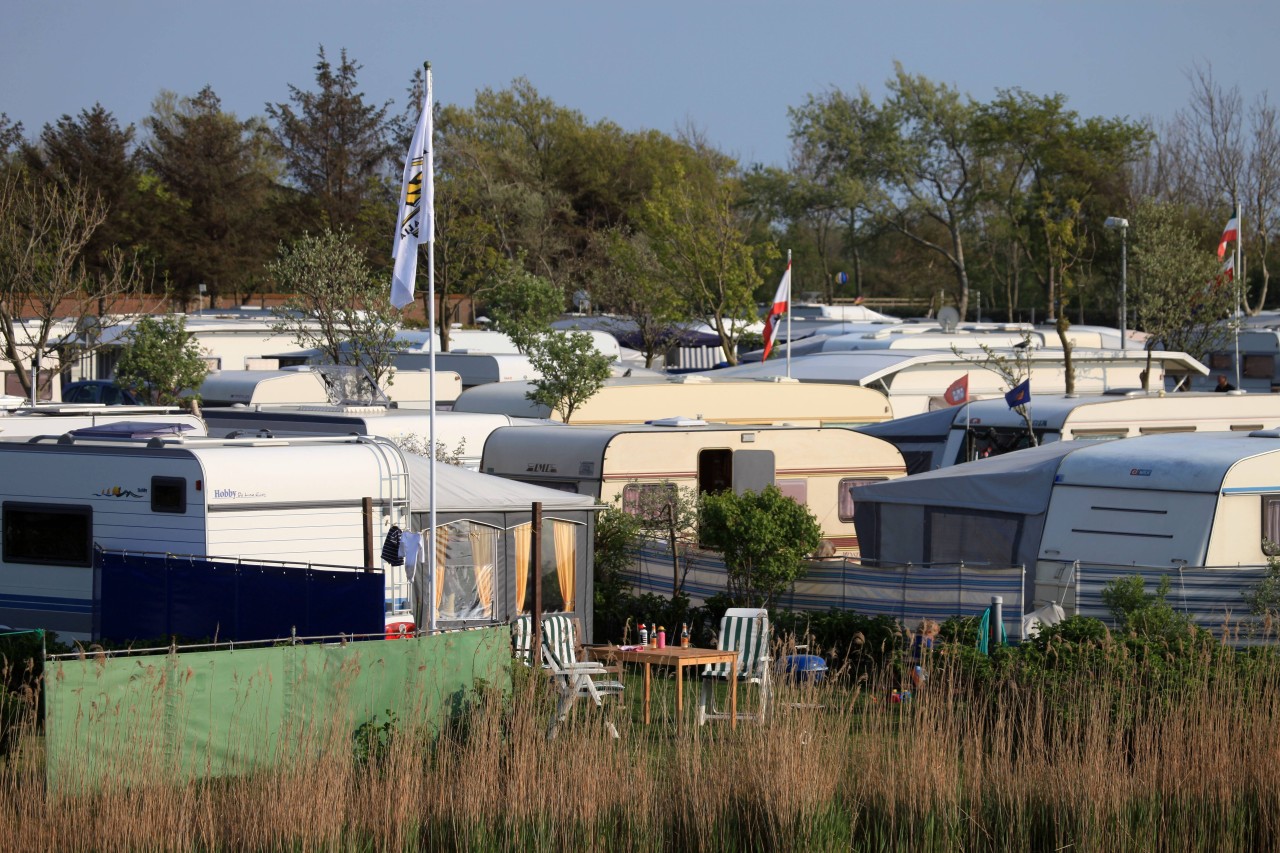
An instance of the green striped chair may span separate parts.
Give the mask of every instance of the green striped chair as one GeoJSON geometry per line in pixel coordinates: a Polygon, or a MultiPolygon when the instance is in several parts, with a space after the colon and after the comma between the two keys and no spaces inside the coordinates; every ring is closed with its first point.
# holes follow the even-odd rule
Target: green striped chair
{"type": "MultiPolygon", "coordinates": [[[[738,718],[763,722],[768,712],[772,693],[770,657],[771,630],[767,610],[760,608],[729,608],[721,621],[716,648],[725,651],[736,650],[739,684],[756,684],[759,688],[759,702],[756,712],[738,712],[738,718]]],[[[698,711],[699,726],[714,719],[731,719],[728,710],[721,711],[715,704],[715,686],[718,679],[728,680],[730,673],[730,664],[723,663],[704,666],[702,674],[702,688],[698,711]]]]}
{"type": "MultiPolygon", "coordinates": [[[[610,668],[598,661],[579,661],[577,654],[579,644],[577,618],[564,613],[543,616],[542,657],[558,693],[557,709],[548,736],[553,738],[558,725],[566,719],[577,700],[584,697],[592,700],[597,707],[603,707],[603,698],[621,695],[626,686],[618,678],[617,667],[610,668]]],[[[611,720],[606,724],[613,737],[618,737],[618,731],[611,720]]]]}

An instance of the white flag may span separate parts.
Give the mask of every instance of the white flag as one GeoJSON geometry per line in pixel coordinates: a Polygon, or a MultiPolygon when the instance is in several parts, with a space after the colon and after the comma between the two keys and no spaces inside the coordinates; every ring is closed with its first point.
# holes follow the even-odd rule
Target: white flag
{"type": "Polygon", "coordinates": [[[393,244],[394,271],[391,293],[391,304],[399,310],[414,301],[418,246],[421,241],[433,241],[434,215],[434,192],[432,144],[432,72],[427,68],[424,104],[406,159],[396,228],[393,244]]]}

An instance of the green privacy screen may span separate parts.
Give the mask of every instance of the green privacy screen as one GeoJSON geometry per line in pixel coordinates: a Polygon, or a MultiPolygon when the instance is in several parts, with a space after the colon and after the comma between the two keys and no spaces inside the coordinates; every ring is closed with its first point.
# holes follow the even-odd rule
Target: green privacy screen
{"type": "Polygon", "coordinates": [[[416,638],[331,645],[307,645],[49,662],[46,672],[46,747],[48,788],[66,791],[77,788],[247,774],[333,749],[351,751],[353,731],[366,721],[381,725],[392,711],[399,727],[436,727],[466,702],[478,679],[509,691],[511,654],[509,627],[501,626],[416,638]]]}

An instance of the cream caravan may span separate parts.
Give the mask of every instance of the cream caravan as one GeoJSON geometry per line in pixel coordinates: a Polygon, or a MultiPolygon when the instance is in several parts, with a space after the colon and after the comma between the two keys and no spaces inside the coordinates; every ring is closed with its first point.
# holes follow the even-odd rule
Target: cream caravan
{"type": "Polygon", "coordinates": [[[857,552],[850,487],[904,475],[901,454],[889,443],[847,429],[810,427],[743,427],[674,418],[642,425],[582,426],[536,429],[501,428],[492,433],[485,445],[482,471],[529,483],[589,495],[607,504],[618,500],[625,506],[635,501],[644,490],[665,488],[667,483],[707,493],[726,489],[758,491],[770,483],[812,511],[821,525],[825,541],[838,553],[857,552]]]}
{"type": "MultiPolygon", "coordinates": [[[[845,384],[804,383],[773,377],[757,381],[718,382],[699,374],[686,374],[660,382],[615,380],[608,383],[572,413],[574,425],[636,424],[685,412],[696,413],[698,420],[735,425],[768,425],[827,426],[878,423],[893,417],[886,395],[878,390],[845,384]]],[[[563,420],[560,414],[527,398],[530,383],[490,383],[468,389],[458,398],[453,410],[563,420]]]]}

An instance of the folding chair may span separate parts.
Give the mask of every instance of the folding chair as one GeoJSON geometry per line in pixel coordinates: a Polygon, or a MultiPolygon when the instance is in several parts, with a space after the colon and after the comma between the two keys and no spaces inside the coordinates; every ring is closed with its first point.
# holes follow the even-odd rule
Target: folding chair
{"type": "MultiPolygon", "coordinates": [[[[760,608],[729,608],[721,621],[716,647],[723,651],[736,651],[739,683],[759,685],[759,708],[754,712],[738,712],[737,719],[764,721],[769,710],[772,691],[769,645],[771,633],[767,610],[760,608]]],[[[710,720],[731,718],[731,714],[718,708],[715,702],[715,684],[718,679],[728,680],[731,669],[729,662],[704,666],[702,674],[702,688],[698,711],[698,722],[700,726],[710,720]]]]}
{"type": "MultiPolygon", "coordinates": [[[[553,737],[558,726],[567,716],[578,699],[584,697],[590,698],[597,706],[603,708],[603,698],[607,696],[620,696],[626,686],[616,678],[617,668],[610,668],[599,662],[578,660],[576,618],[566,615],[544,616],[542,621],[543,633],[542,654],[544,663],[549,670],[558,694],[557,710],[547,737],[553,737]]],[[[618,738],[618,731],[611,720],[606,724],[613,737],[618,738]]]]}

